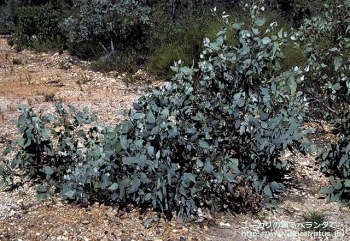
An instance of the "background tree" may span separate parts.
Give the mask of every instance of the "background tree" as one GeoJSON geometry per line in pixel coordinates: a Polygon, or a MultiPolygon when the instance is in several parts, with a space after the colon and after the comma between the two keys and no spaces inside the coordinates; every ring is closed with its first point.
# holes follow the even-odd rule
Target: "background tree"
{"type": "MultiPolygon", "coordinates": [[[[143,40],[142,35],[142,29],[148,25],[149,21],[148,17],[149,7],[142,1],[116,1],[94,0],[90,1],[84,0],[75,1],[74,5],[78,11],[76,15],[73,15],[64,20],[61,26],[68,37],[70,44],[77,46],[83,44],[91,43],[91,46],[97,45],[96,49],[92,49],[95,56],[93,57],[101,57],[97,55],[103,50],[107,54],[125,50],[127,47],[132,52],[133,46],[141,44],[143,40]]],[[[93,56],[80,56],[84,58],[93,56]]]]}

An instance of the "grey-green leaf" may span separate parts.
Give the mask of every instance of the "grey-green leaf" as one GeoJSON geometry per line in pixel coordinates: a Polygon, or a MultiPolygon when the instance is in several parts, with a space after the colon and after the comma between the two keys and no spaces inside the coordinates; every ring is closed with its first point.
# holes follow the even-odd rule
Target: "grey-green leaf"
{"type": "Polygon", "coordinates": [[[268,37],[264,37],[262,40],[263,45],[264,44],[267,44],[271,42],[271,39],[268,37]]]}
{"type": "Polygon", "coordinates": [[[152,124],[155,123],[156,119],[155,121],[155,116],[154,115],[150,110],[149,113],[147,115],[147,121],[152,124]]]}
{"type": "Polygon", "coordinates": [[[263,190],[265,195],[271,198],[272,198],[273,194],[272,196],[272,193],[271,189],[269,185],[266,185],[263,190]]]}
{"type": "Polygon", "coordinates": [[[107,188],[112,191],[113,191],[117,189],[118,189],[119,185],[116,183],[114,183],[107,188]]]}
{"type": "Polygon", "coordinates": [[[52,175],[54,172],[54,170],[49,166],[45,166],[43,169],[46,175],[52,175]]]}
{"type": "Polygon", "coordinates": [[[195,183],[196,183],[196,181],[194,175],[191,173],[184,173],[183,176],[184,181],[191,181],[195,183]]]}
{"type": "Polygon", "coordinates": [[[209,149],[210,148],[209,143],[203,140],[199,140],[199,146],[204,149],[209,149]]]}
{"type": "Polygon", "coordinates": [[[266,20],[267,19],[262,17],[258,17],[256,18],[255,18],[254,22],[257,26],[261,26],[265,24],[266,20]]]}
{"type": "Polygon", "coordinates": [[[240,29],[243,24],[244,26],[244,23],[234,23],[233,25],[232,23],[232,28],[235,30],[239,30],[240,29]]]}
{"type": "Polygon", "coordinates": [[[145,114],[143,113],[135,113],[133,117],[135,120],[141,119],[145,117],[145,114]]]}

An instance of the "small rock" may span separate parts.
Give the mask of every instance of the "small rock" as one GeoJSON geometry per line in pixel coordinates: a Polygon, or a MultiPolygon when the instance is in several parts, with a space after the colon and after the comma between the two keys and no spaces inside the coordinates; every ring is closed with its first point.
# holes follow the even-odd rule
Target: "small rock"
{"type": "Polygon", "coordinates": [[[220,222],[219,225],[222,226],[230,227],[232,226],[228,223],[220,222]]]}

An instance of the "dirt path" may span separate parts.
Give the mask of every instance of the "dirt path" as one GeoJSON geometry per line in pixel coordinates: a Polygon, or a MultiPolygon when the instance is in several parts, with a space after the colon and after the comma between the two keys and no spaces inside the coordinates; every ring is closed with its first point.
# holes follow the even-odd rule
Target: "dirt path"
{"type": "MultiPolygon", "coordinates": [[[[265,210],[254,216],[221,213],[214,218],[198,224],[183,224],[175,220],[168,223],[161,221],[155,224],[149,229],[145,229],[141,223],[144,218],[135,209],[128,212],[118,212],[115,208],[97,205],[88,208],[84,208],[68,205],[58,200],[41,203],[35,200],[34,189],[25,187],[11,193],[5,192],[0,192],[0,240],[211,240],[215,241],[234,240],[338,240],[350,238],[349,219],[349,208],[341,208],[339,204],[326,204],[324,197],[318,194],[318,189],[323,185],[327,185],[327,180],[319,171],[314,162],[314,157],[294,157],[296,165],[296,170],[292,177],[297,184],[280,197],[284,202],[280,205],[280,209],[271,211],[265,210]],[[310,236],[302,237],[289,237],[294,233],[302,230],[294,228],[273,228],[273,224],[290,223],[300,224],[300,216],[306,212],[315,210],[323,212],[331,222],[335,222],[337,226],[329,235],[328,239],[323,238],[319,239],[310,236]],[[265,235],[277,235],[281,237],[268,237],[265,235]],[[335,234],[344,235],[344,237],[335,237],[335,234]]],[[[17,105],[29,105],[38,110],[42,108],[48,111],[54,110],[52,100],[61,100],[65,103],[80,107],[88,106],[92,112],[98,112],[100,122],[107,124],[117,123],[119,118],[116,114],[117,109],[130,107],[141,92],[149,87],[149,77],[142,70],[134,76],[138,81],[135,85],[127,86],[124,80],[131,77],[124,74],[113,72],[106,74],[89,71],[85,66],[89,64],[74,58],[65,53],[61,55],[54,53],[48,54],[44,53],[38,54],[28,51],[17,53],[13,52],[6,43],[6,39],[2,38],[0,44],[0,151],[5,145],[6,139],[11,138],[16,131],[10,120],[17,117],[17,105]]]]}

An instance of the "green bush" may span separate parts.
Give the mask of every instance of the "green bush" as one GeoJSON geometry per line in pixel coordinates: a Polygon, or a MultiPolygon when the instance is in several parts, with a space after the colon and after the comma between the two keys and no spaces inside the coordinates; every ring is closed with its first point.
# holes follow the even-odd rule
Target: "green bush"
{"type": "Polygon", "coordinates": [[[67,46],[70,53],[81,58],[96,61],[92,66],[95,70],[104,71],[116,70],[119,71],[131,71],[137,68],[136,60],[147,53],[145,45],[147,31],[149,23],[148,16],[149,8],[143,1],[112,1],[106,4],[106,1],[98,0],[94,1],[80,0],[74,2],[74,6],[75,12],[60,23],[61,28],[67,38],[67,46]]]}
{"type": "Polygon", "coordinates": [[[339,115],[339,117],[332,120],[333,132],[337,134],[338,140],[328,145],[327,149],[325,150],[320,149],[317,157],[316,161],[320,163],[321,167],[321,171],[329,176],[330,186],[321,188],[320,192],[327,195],[328,201],[338,201],[346,205],[350,204],[350,134],[350,112],[346,112],[339,115]]]}
{"type": "Polygon", "coordinates": [[[324,12],[319,16],[309,19],[305,19],[300,29],[299,36],[303,45],[304,52],[308,54],[308,67],[310,71],[308,78],[316,83],[317,89],[310,93],[313,98],[319,106],[318,112],[329,120],[335,134],[337,134],[337,140],[328,145],[326,150],[320,149],[316,161],[320,163],[321,167],[321,171],[329,176],[330,186],[321,188],[321,193],[325,193],[329,201],[339,201],[346,205],[350,205],[350,179],[349,170],[350,160],[349,156],[350,152],[350,92],[349,67],[347,63],[350,57],[349,52],[350,40],[347,36],[350,28],[348,13],[350,9],[350,3],[344,0],[343,5],[333,5],[335,4],[324,5],[324,12]]]}
{"type": "MultiPolygon", "coordinates": [[[[49,188],[55,186],[57,191],[64,191],[66,187],[65,181],[70,169],[75,168],[79,168],[85,161],[87,153],[83,152],[79,145],[90,146],[90,153],[93,148],[95,129],[90,129],[86,134],[81,126],[97,120],[96,115],[89,116],[87,107],[82,111],[77,110],[71,105],[68,110],[63,107],[61,103],[56,103],[56,116],[52,115],[43,115],[43,113],[36,114],[31,108],[25,107],[20,108],[21,113],[16,124],[21,135],[21,137],[14,142],[18,149],[15,158],[9,163],[0,168],[1,173],[8,173],[13,168],[18,168],[24,171],[23,176],[40,182],[42,185],[37,186],[38,199],[42,199],[51,194],[49,188]]],[[[87,195],[84,191],[84,187],[89,183],[87,179],[91,178],[88,173],[78,173],[74,184],[75,190],[68,193],[61,193],[64,198],[72,198],[83,201],[87,201],[87,195]]],[[[5,152],[9,152],[15,146],[11,146],[5,152]]],[[[92,158],[91,153],[88,158],[92,158]]],[[[92,197],[94,193],[89,193],[92,197]]]]}
{"type": "Polygon", "coordinates": [[[38,47],[43,44],[49,45],[51,47],[57,44],[57,39],[59,35],[58,22],[58,12],[48,4],[43,6],[25,7],[19,7],[17,10],[17,22],[16,27],[15,34],[9,38],[9,45],[14,46],[19,51],[25,48],[34,49],[38,47]]]}
{"type": "Polygon", "coordinates": [[[82,41],[84,42],[67,41],[66,46],[67,44],[67,49],[70,54],[84,60],[91,60],[98,59],[104,51],[103,47],[99,45],[94,41],[82,41]]]}
{"type": "Polygon", "coordinates": [[[180,59],[187,65],[190,65],[199,60],[198,57],[201,51],[203,43],[202,39],[206,36],[214,37],[218,29],[222,24],[211,16],[210,19],[195,17],[190,18],[184,22],[178,23],[173,23],[167,20],[159,23],[151,27],[150,37],[148,41],[148,46],[150,54],[146,63],[146,67],[149,72],[158,76],[170,80],[173,74],[173,73],[169,67],[176,61],[180,59]]]}
{"type": "MultiPolygon", "coordinates": [[[[221,18],[214,14],[212,10],[215,6],[209,0],[202,0],[200,1],[182,1],[177,4],[170,6],[170,2],[159,2],[152,5],[150,19],[151,25],[148,33],[147,46],[149,52],[146,64],[147,71],[161,78],[170,80],[173,74],[169,66],[179,59],[186,65],[191,65],[199,61],[199,56],[202,50],[203,41],[204,37],[215,38],[218,29],[222,27],[224,23],[221,18]],[[169,15],[169,8],[173,9],[169,15]]],[[[228,14],[233,16],[242,15],[235,4],[224,2],[215,2],[218,11],[225,7],[235,7],[235,11],[230,8],[228,14]]],[[[232,36],[229,28],[227,34],[232,36]]]]}
{"type": "Polygon", "coordinates": [[[269,29],[269,24],[272,24],[270,31],[266,32],[265,35],[271,38],[273,35],[277,35],[279,30],[283,29],[286,35],[284,44],[280,46],[281,52],[283,53],[283,57],[280,63],[280,67],[274,75],[278,75],[293,68],[297,66],[300,67],[306,66],[307,62],[307,57],[304,53],[303,50],[295,41],[287,40],[287,35],[290,36],[292,32],[291,26],[286,19],[282,17],[280,12],[269,10],[265,10],[263,15],[266,19],[266,23],[262,27],[262,29],[269,29]]]}
{"type": "MultiPolygon", "coordinates": [[[[230,41],[223,27],[214,40],[204,39],[204,48],[196,65],[189,67],[176,64],[170,68],[176,73],[171,82],[164,86],[153,89],[151,93],[140,97],[131,109],[124,111],[124,120],[116,126],[95,126],[83,128],[83,123],[90,124],[97,119],[95,115],[90,116],[86,107],[82,112],[70,106],[68,111],[57,103],[55,116],[36,115],[31,108],[24,108],[17,122],[20,137],[12,148],[7,149],[6,154],[12,150],[16,153],[15,158],[4,163],[0,168],[3,183],[11,182],[11,169],[18,168],[30,179],[36,178],[39,183],[37,190],[39,197],[44,198],[54,188],[65,199],[82,202],[102,201],[116,202],[120,205],[135,204],[142,208],[152,207],[166,219],[170,219],[175,211],[180,218],[187,219],[201,207],[208,207],[213,214],[216,210],[255,211],[264,205],[276,204],[277,194],[284,189],[283,177],[292,163],[288,160],[282,161],[282,155],[287,148],[305,153],[312,147],[305,135],[310,131],[302,129],[303,120],[308,109],[303,93],[296,91],[297,83],[302,81],[302,72],[297,67],[275,77],[274,72],[283,56],[279,49],[284,41],[283,29],[270,37],[264,35],[258,28],[265,24],[266,19],[259,15],[259,9],[251,7],[251,21],[245,26],[241,23],[230,23],[226,15],[223,20],[234,30],[230,41]],[[235,46],[227,44],[232,41],[240,44],[235,46]]],[[[146,226],[158,216],[145,220],[146,226]]]]}
{"type": "Polygon", "coordinates": [[[0,34],[3,35],[10,34],[14,29],[14,25],[13,20],[11,16],[12,15],[10,15],[0,8],[0,11],[3,11],[3,13],[0,17],[0,34]]]}
{"type": "MultiPolygon", "coordinates": [[[[207,11],[201,15],[191,15],[179,22],[173,23],[165,17],[160,17],[156,14],[157,20],[157,24],[152,25],[151,28],[149,40],[147,41],[150,54],[146,63],[147,70],[151,73],[166,79],[170,79],[172,75],[169,65],[173,64],[176,60],[181,59],[184,64],[189,65],[195,63],[199,60],[199,56],[201,52],[202,40],[204,37],[215,38],[217,30],[225,24],[223,19],[214,14],[210,10],[208,6],[207,11]],[[165,19],[163,21],[157,19],[165,19]]],[[[278,29],[282,28],[286,30],[290,29],[288,22],[277,12],[270,9],[264,5],[265,10],[258,14],[266,18],[266,22],[263,26],[259,26],[258,29],[268,29],[265,35],[270,37],[277,34],[278,29]],[[273,28],[268,28],[273,21],[277,25],[273,28]]],[[[296,47],[291,45],[282,45],[284,58],[281,62],[281,68],[277,75],[296,66],[305,65],[306,59],[300,47],[296,47]]],[[[234,18],[236,22],[249,23],[251,20],[249,14],[246,13],[244,4],[234,5],[234,7],[224,14],[234,18]]],[[[227,40],[229,44],[234,45],[240,44],[233,38],[234,32],[229,26],[226,26],[227,34],[227,40]]]]}
{"type": "Polygon", "coordinates": [[[349,10],[349,3],[345,0],[343,5],[324,5],[323,12],[318,16],[305,19],[299,29],[294,34],[292,38],[298,40],[299,45],[307,59],[306,65],[301,67],[305,69],[305,89],[308,93],[308,97],[313,110],[312,115],[316,117],[324,118],[335,118],[338,114],[349,110],[349,104],[350,82],[347,76],[349,75],[349,69],[346,63],[350,56],[349,48],[350,44],[347,35],[350,20],[347,14],[349,10]]]}

